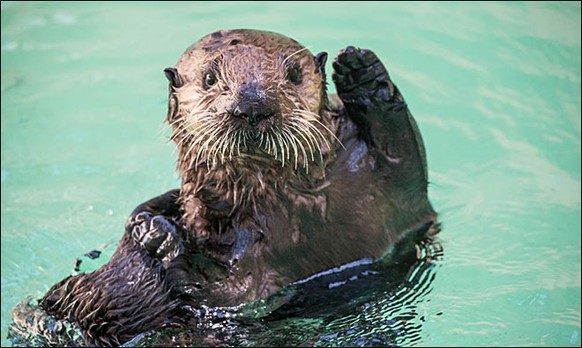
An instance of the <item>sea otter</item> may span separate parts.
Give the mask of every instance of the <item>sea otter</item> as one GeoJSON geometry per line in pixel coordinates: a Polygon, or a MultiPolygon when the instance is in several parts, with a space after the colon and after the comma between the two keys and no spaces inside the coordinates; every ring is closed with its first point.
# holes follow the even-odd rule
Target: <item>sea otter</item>
{"type": "Polygon", "coordinates": [[[95,272],[70,277],[53,286],[41,301],[41,305],[48,313],[75,322],[81,327],[88,342],[102,345],[119,344],[142,332],[173,323],[183,323],[184,309],[205,306],[233,306],[268,297],[284,287],[313,277],[329,269],[364,259],[371,262],[402,253],[421,236],[438,231],[437,216],[428,199],[425,150],[419,131],[406,103],[384,66],[372,51],[350,46],[340,52],[333,64],[337,96],[326,94],[325,53],[315,55],[293,39],[271,32],[251,30],[223,30],[209,34],[187,49],[175,66],[164,71],[169,81],[169,101],[167,119],[173,130],[171,138],[177,145],[181,187],[146,202],[137,207],[128,219],[126,233],[108,264],[95,272]]]}

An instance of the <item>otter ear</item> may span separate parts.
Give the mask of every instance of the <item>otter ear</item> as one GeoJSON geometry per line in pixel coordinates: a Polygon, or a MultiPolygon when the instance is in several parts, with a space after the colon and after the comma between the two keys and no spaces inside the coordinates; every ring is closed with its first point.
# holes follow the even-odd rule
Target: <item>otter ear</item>
{"type": "Polygon", "coordinates": [[[328,56],[327,52],[319,52],[314,58],[315,63],[316,67],[316,72],[321,74],[324,75],[325,73],[325,65],[327,60],[327,56],[328,56]]]}
{"type": "Polygon", "coordinates": [[[171,86],[178,88],[182,86],[183,84],[180,76],[177,70],[174,68],[169,67],[169,68],[164,69],[164,72],[166,77],[169,81],[171,86]]]}
{"type": "Polygon", "coordinates": [[[171,123],[175,119],[178,109],[178,102],[176,94],[173,88],[181,87],[183,84],[180,76],[175,68],[168,68],[164,69],[165,75],[170,82],[169,93],[168,107],[167,120],[171,123]]]}

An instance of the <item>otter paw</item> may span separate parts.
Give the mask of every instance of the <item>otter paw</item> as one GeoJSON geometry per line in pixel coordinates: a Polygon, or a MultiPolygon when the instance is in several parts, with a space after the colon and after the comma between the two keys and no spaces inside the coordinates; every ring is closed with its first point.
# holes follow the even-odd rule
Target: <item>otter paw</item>
{"type": "Polygon", "coordinates": [[[361,104],[363,107],[376,102],[391,102],[395,99],[399,98],[399,93],[392,82],[386,69],[374,52],[366,49],[359,49],[349,46],[341,51],[333,63],[334,72],[332,76],[333,80],[336,85],[338,94],[348,109],[351,104],[361,104]]]}
{"type": "Polygon", "coordinates": [[[181,238],[178,233],[178,227],[170,220],[163,216],[159,215],[154,216],[147,212],[142,212],[130,217],[126,226],[128,232],[134,240],[141,244],[144,248],[158,259],[165,263],[171,261],[184,251],[184,246],[181,238]]]}
{"type": "Polygon", "coordinates": [[[129,216],[125,226],[126,233],[130,235],[134,240],[139,241],[142,237],[142,236],[149,228],[153,215],[148,212],[143,211],[138,213],[133,213],[129,216]]]}
{"type": "MultiPolygon", "coordinates": [[[[178,228],[173,221],[169,220],[163,216],[154,216],[151,221],[151,226],[150,230],[155,230],[158,232],[153,234],[154,239],[157,234],[165,236],[157,248],[155,252],[156,257],[166,264],[174,260],[179,255],[184,253],[185,249],[183,241],[178,232],[178,228]]],[[[151,239],[156,244],[157,246],[157,240],[151,239]]],[[[147,237],[146,242],[147,244],[147,237]]]]}

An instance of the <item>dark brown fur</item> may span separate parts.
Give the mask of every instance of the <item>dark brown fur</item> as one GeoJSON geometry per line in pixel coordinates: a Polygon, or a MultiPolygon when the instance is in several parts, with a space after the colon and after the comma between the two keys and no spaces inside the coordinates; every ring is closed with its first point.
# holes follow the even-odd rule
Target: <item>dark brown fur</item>
{"type": "Polygon", "coordinates": [[[407,236],[437,230],[436,217],[427,197],[427,174],[424,147],[416,125],[400,93],[390,80],[383,66],[371,51],[346,48],[334,63],[334,77],[340,98],[327,95],[325,85],[325,54],[314,56],[296,41],[275,33],[245,30],[218,31],[205,37],[187,50],[174,68],[165,69],[170,82],[168,120],[174,130],[172,138],[178,144],[178,168],[182,177],[182,187],[140,205],[129,218],[128,231],[141,245],[126,236],[108,265],[96,272],[67,279],[51,289],[42,302],[48,311],[77,322],[95,342],[120,342],[137,333],[176,319],[176,299],[182,305],[228,306],[265,298],[288,285],[328,269],[362,259],[379,260],[407,236]],[[149,300],[146,308],[141,298],[145,295],[149,300]]]}
{"type": "MultiPolygon", "coordinates": [[[[401,102],[396,122],[409,124],[397,135],[392,135],[386,120],[371,120],[375,135],[358,128],[337,99],[335,106],[330,105],[325,89],[325,74],[311,53],[292,40],[274,33],[250,31],[224,31],[207,36],[186,51],[175,68],[179,75],[180,85],[170,85],[170,104],[168,119],[174,128],[173,138],[178,144],[179,155],[178,166],[183,180],[179,201],[181,208],[179,223],[184,225],[189,237],[205,238],[204,256],[223,264],[224,272],[213,270],[211,277],[202,269],[192,268],[190,279],[206,285],[199,300],[211,305],[233,305],[265,297],[291,283],[327,269],[363,258],[379,259],[408,231],[416,230],[436,218],[426,195],[426,171],[422,141],[405,104],[401,102]],[[225,159],[202,155],[199,146],[190,147],[201,135],[187,130],[186,124],[197,130],[199,116],[208,109],[218,125],[211,129],[266,128],[288,121],[287,114],[299,107],[319,116],[314,124],[326,138],[306,163],[302,152],[298,151],[297,167],[293,155],[281,160],[282,154],[267,156],[256,143],[225,159]],[[266,103],[275,103],[277,112],[253,128],[228,114],[240,102],[239,91],[255,79],[262,81],[260,88],[267,91],[266,103]],[[287,58],[299,67],[303,74],[301,84],[296,85],[287,80],[276,62],[287,58]],[[217,84],[205,91],[202,78],[212,68],[221,76],[217,84]],[[398,144],[402,136],[407,140],[398,144]],[[217,63],[217,59],[230,63],[217,63]]],[[[391,86],[393,93],[400,93],[391,86]]]]}
{"type": "Polygon", "coordinates": [[[178,302],[171,299],[163,279],[163,272],[160,262],[149,257],[146,250],[140,247],[135,247],[136,242],[128,236],[124,236],[114,254],[108,263],[92,273],[68,277],[53,286],[39,304],[49,313],[54,313],[60,318],[70,318],[82,329],[85,339],[89,345],[109,346],[122,344],[139,334],[153,327],[161,327],[172,322],[172,312],[178,307],[178,302]]]}

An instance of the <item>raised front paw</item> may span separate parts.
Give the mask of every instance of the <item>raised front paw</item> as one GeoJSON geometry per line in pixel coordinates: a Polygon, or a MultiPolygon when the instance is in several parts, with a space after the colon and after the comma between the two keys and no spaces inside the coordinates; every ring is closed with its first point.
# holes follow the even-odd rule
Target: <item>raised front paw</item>
{"type": "Polygon", "coordinates": [[[178,232],[179,227],[171,220],[161,215],[153,215],[147,212],[140,212],[140,213],[130,216],[126,225],[126,232],[130,234],[133,239],[142,245],[145,249],[162,262],[167,263],[174,259],[185,250],[183,241],[178,232]]]}
{"type": "Polygon", "coordinates": [[[396,102],[401,100],[399,93],[391,81],[387,70],[377,57],[372,51],[365,49],[358,49],[349,45],[347,48],[339,52],[338,56],[333,63],[334,72],[332,76],[333,80],[336,85],[338,94],[348,109],[353,106],[368,106],[372,103],[381,102],[396,102]]]}

